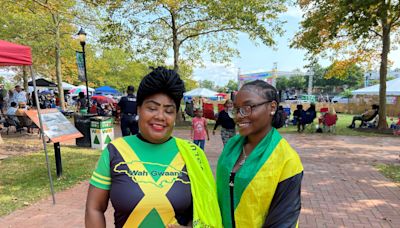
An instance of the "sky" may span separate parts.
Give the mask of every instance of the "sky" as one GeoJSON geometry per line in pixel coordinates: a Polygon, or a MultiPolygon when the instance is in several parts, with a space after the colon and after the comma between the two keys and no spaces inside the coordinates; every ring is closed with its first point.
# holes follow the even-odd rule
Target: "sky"
{"type": "MultiPolygon", "coordinates": [[[[304,66],[308,64],[304,59],[306,52],[307,51],[289,48],[289,45],[295,34],[299,30],[302,13],[299,8],[289,7],[287,12],[282,15],[282,20],[288,21],[283,26],[285,32],[283,36],[275,38],[277,43],[276,48],[268,47],[261,44],[257,46],[244,34],[239,34],[239,41],[237,47],[240,53],[240,57],[232,59],[232,62],[228,64],[213,63],[209,61],[205,61],[206,68],[195,68],[194,73],[194,80],[207,80],[214,81],[216,85],[223,86],[231,79],[236,81],[239,69],[241,73],[250,73],[268,71],[272,70],[274,63],[277,63],[277,71],[292,71],[296,69],[300,69],[305,73],[304,66]]],[[[389,58],[394,61],[394,68],[400,68],[400,50],[391,51],[389,58]],[[397,61],[395,61],[395,57],[397,57],[397,61]]],[[[322,59],[319,63],[323,66],[328,66],[330,61],[322,59]]]]}

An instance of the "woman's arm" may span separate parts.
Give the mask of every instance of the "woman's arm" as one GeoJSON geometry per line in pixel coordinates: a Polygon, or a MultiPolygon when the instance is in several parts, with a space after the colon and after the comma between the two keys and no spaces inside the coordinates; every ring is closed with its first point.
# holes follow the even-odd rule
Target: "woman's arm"
{"type": "Polygon", "coordinates": [[[108,205],[109,197],[109,191],[98,188],[91,185],[89,187],[87,198],[85,216],[85,226],[88,228],[94,227],[97,228],[105,228],[106,226],[105,218],[104,213],[106,210],[108,205]]]}
{"type": "Polygon", "coordinates": [[[268,214],[264,223],[262,227],[275,228],[282,227],[295,228],[297,225],[301,207],[301,183],[303,175],[303,172],[300,173],[281,182],[278,185],[271,203],[268,214]]]}

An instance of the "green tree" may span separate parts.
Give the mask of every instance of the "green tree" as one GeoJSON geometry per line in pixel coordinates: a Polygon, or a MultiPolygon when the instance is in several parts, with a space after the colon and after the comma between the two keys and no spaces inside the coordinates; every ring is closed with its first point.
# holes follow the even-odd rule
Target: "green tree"
{"type": "MultiPolygon", "coordinates": [[[[22,0],[18,2],[7,0],[2,3],[0,21],[4,21],[4,26],[6,29],[2,32],[9,40],[32,46],[35,66],[39,72],[45,75],[52,75],[56,78],[60,97],[63,97],[62,80],[62,52],[67,49],[71,48],[73,41],[71,35],[76,32],[73,23],[78,14],[76,6],[77,1],[73,0],[60,1],[52,0],[22,0]]],[[[23,68],[23,77],[25,86],[27,86],[27,78],[26,69],[23,68]]],[[[61,107],[65,108],[64,99],[60,99],[61,107]]]]}
{"type": "Polygon", "coordinates": [[[372,53],[376,47],[381,47],[380,60],[380,83],[379,102],[380,106],[379,113],[379,119],[378,128],[382,129],[387,127],[386,116],[386,82],[388,63],[388,57],[391,47],[391,36],[399,32],[400,22],[400,2],[389,0],[369,0],[371,1],[359,0],[354,1],[346,0],[329,1],[311,0],[298,0],[300,7],[307,12],[301,24],[301,31],[296,35],[293,46],[306,49],[313,56],[322,54],[324,50],[342,50],[351,47],[355,47],[354,55],[350,56],[344,56],[348,59],[339,62],[340,68],[352,62],[356,62],[366,59],[361,57],[367,53],[372,53]]]}
{"type": "Polygon", "coordinates": [[[215,90],[215,83],[213,81],[205,80],[201,80],[203,81],[199,81],[199,86],[202,88],[206,88],[211,90],[215,90]]]}
{"type": "Polygon", "coordinates": [[[307,87],[308,78],[307,78],[304,76],[292,76],[288,81],[287,85],[289,88],[300,89],[306,89],[307,87]]]}
{"type": "Polygon", "coordinates": [[[226,62],[239,53],[234,46],[238,39],[239,32],[246,33],[254,42],[259,40],[266,45],[274,45],[273,35],[282,34],[281,22],[278,18],[278,14],[285,11],[284,0],[270,0],[266,1],[250,0],[162,0],[158,1],[140,0],[123,0],[119,1],[99,1],[110,21],[102,27],[105,35],[102,39],[105,43],[122,46],[135,51],[135,56],[139,58],[152,58],[158,61],[166,58],[168,51],[172,51],[174,60],[174,69],[178,71],[182,58],[188,63],[201,63],[202,55],[207,53],[213,61],[226,62]]]}
{"type": "MultiPolygon", "coordinates": [[[[225,87],[230,91],[237,91],[238,89],[238,85],[237,81],[233,80],[229,80],[225,87]]],[[[225,91],[224,91],[222,92],[227,92],[225,91]]]]}
{"type": "Polygon", "coordinates": [[[278,77],[276,80],[276,89],[279,91],[288,89],[289,79],[286,77],[278,77]]]}

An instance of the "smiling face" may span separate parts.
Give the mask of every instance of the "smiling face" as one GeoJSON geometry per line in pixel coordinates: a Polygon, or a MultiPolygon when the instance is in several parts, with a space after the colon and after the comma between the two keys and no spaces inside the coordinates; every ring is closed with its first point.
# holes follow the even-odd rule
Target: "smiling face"
{"type": "MultiPolygon", "coordinates": [[[[247,116],[243,116],[240,112],[236,113],[235,121],[239,129],[239,133],[243,136],[256,137],[261,139],[271,130],[272,126],[272,117],[271,112],[276,110],[276,102],[272,100],[272,102],[253,107],[251,110],[251,114],[247,116]]],[[[267,99],[252,91],[247,89],[239,91],[236,96],[234,103],[234,108],[239,108],[245,106],[250,106],[262,103],[268,101],[267,99]]]]}
{"type": "Polygon", "coordinates": [[[174,102],[170,97],[163,93],[158,93],[144,99],[143,104],[138,107],[139,121],[138,123],[140,131],[143,137],[150,142],[158,144],[162,143],[169,139],[172,133],[176,116],[176,106],[174,102]]]}
{"type": "Polygon", "coordinates": [[[233,108],[233,102],[231,100],[227,100],[225,104],[224,105],[225,111],[227,111],[232,108],[233,108]]]}

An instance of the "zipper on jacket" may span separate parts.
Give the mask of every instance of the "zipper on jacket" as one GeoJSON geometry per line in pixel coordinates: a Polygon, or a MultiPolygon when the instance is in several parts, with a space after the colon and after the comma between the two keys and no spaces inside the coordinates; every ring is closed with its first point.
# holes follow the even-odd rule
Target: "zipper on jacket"
{"type": "Polygon", "coordinates": [[[230,172],[232,173],[230,173],[230,177],[229,186],[230,190],[231,212],[231,218],[232,228],[235,228],[235,224],[234,209],[234,183],[235,173],[230,172]]]}

